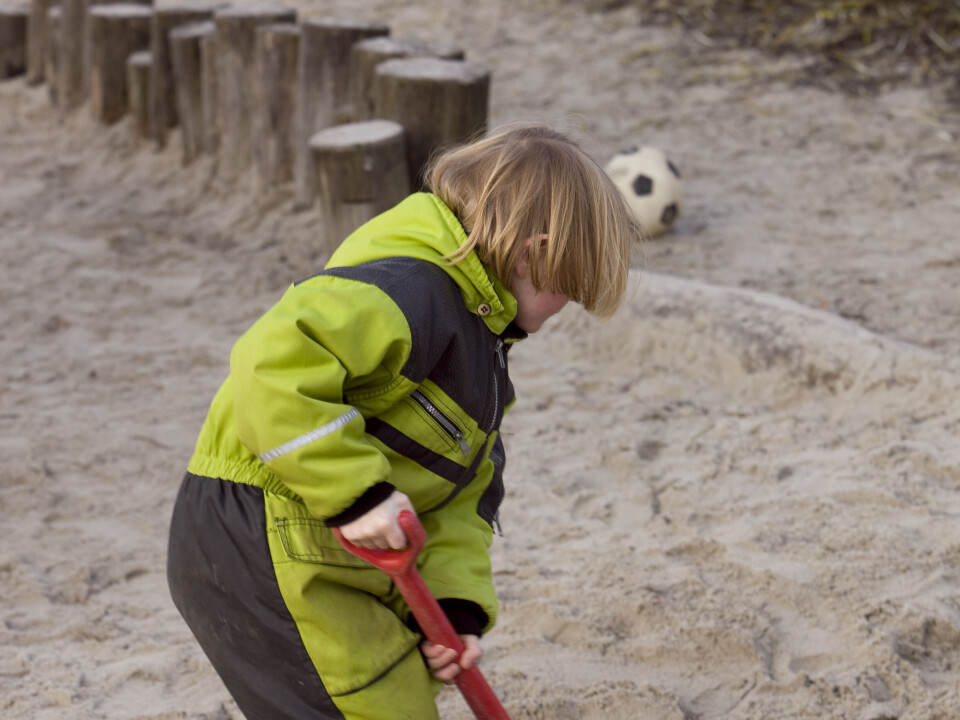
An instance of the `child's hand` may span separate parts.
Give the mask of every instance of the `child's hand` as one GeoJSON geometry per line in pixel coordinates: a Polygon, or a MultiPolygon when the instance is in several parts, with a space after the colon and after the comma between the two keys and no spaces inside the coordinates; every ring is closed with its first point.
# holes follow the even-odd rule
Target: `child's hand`
{"type": "Polygon", "coordinates": [[[436,645],[425,639],[421,644],[420,648],[427,664],[431,669],[436,678],[446,684],[452,684],[460,672],[476,665],[482,656],[479,637],[475,635],[461,635],[465,648],[458,661],[456,650],[440,645],[436,645]]]}
{"type": "Polygon", "coordinates": [[[405,510],[415,512],[411,502],[407,496],[395,490],[388,498],[355,520],[340,527],[343,537],[355,545],[369,549],[402,549],[406,544],[406,537],[398,522],[399,514],[405,510]]]}

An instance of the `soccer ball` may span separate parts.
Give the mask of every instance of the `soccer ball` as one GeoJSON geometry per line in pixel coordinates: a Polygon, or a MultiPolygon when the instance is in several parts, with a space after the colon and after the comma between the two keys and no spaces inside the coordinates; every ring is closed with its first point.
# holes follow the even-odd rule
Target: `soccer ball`
{"type": "Polygon", "coordinates": [[[660,235],[671,227],[679,214],[683,199],[682,185],[679,171],[660,150],[647,146],[629,148],[617,154],[610,160],[605,169],[607,173],[621,191],[646,236],[653,237],[660,235]]]}

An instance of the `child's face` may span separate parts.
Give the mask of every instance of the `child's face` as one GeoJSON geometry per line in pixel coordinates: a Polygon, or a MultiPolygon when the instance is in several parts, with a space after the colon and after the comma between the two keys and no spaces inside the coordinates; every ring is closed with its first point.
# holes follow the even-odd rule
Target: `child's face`
{"type": "MultiPolygon", "coordinates": [[[[518,262],[514,272],[512,291],[517,301],[517,315],[514,321],[518,327],[529,334],[537,332],[546,320],[559,312],[570,300],[563,294],[536,290],[531,281],[527,253],[525,252],[518,262]]],[[[540,236],[543,241],[547,236],[540,236]]]]}

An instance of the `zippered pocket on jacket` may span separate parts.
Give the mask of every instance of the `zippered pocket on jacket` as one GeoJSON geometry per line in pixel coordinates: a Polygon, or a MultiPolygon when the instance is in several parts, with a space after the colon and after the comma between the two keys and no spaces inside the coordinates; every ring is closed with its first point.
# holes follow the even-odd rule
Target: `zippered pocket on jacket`
{"type": "Polygon", "coordinates": [[[436,423],[447,436],[458,445],[464,456],[469,456],[470,452],[470,448],[463,432],[457,424],[446,415],[420,390],[414,390],[409,397],[421,407],[436,423]]]}

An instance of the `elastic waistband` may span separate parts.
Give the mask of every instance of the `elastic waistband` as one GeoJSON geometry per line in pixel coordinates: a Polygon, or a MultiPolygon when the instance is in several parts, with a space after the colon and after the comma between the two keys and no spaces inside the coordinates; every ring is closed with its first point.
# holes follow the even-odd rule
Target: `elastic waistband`
{"type": "Polygon", "coordinates": [[[240,462],[198,454],[194,454],[186,470],[191,474],[198,476],[220,479],[261,488],[265,491],[302,503],[302,498],[291,490],[265,465],[257,460],[249,462],[240,462]]]}

